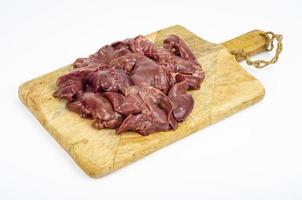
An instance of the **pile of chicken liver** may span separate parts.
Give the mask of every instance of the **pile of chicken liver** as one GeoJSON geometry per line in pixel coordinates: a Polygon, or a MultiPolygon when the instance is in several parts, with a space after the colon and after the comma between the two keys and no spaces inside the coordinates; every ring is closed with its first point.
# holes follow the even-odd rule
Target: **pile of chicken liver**
{"type": "Polygon", "coordinates": [[[170,35],[163,41],[163,48],[157,47],[143,36],[138,36],[132,39],[127,39],[123,41],[119,41],[103,47],[87,58],[79,58],[73,64],[74,69],[70,72],[58,78],[57,83],[58,89],[54,92],[53,96],[67,100],[67,108],[79,114],[84,118],[90,118],[94,120],[93,126],[99,129],[108,128],[116,129],[117,134],[127,131],[135,131],[142,135],[146,135],[158,131],[165,131],[177,128],[177,123],[186,119],[193,109],[194,101],[192,96],[186,91],[190,89],[194,90],[199,88],[204,78],[204,74],[200,66],[192,52],[182,39],[175,35],[170,35]]]}

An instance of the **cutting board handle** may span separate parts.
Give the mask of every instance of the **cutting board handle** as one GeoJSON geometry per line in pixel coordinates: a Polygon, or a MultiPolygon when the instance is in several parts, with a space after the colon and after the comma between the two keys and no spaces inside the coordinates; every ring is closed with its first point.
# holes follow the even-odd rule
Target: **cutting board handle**
{"type": "Polygon", "coordinates": [[[229,51],[229,52],[235,56],[236,60],[240,61],[244,59],[248,65],[252,65],[257,68],[262,68],[270,64],[276,63],[283,48],[282,41],[283,37],[279,34],[276,34],[270,31],[268,32],[264,32],[259,30],[255,30],[245,34],[228,41],[224,42],[222,45],[226,47],[229,51]],[[249,58],[251,56],[264,51],[270,51],[274,49],[274,41],[278,42],[276,50],[274,57],[270,60],[259,60],[253,61],[249,58]]]}
{"type": "MultiPolygon", "coordinates": [[[[268,45],[267,39],[263,34],[266,32],[258,30],[254,30],[249,32],[235,38],[227,41],[221,44],[224,46],[232,53],[233,52],[237,52],[243,50],[250,56],[266,51],[266,49],[268,45]]],[[[236,60],[241,62],[244,58],[240,56],[236,56],[236,60]]]]}

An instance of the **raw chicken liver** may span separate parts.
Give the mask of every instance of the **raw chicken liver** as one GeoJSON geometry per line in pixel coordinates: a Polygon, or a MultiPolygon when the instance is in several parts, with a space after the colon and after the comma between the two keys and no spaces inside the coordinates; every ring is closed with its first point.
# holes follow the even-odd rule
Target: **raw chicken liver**
{"type": "Polygon", "coordinates": [[[57,83],[58,87],[53,96],[67,100],[67,108],[78,113],[84,118],[90,118],[94,120],[93,126],[99,129],[108,128],[115,128],[117,134],[127,131],[136,131],[142,135],[146,135],[158,131],[165,131],[177,128],[177,122],[184,121],[192,111],[194,104],[194,100],[187,90],[192,89],[199,89],[204,78],[204,74],[194,55],[190,49],[181,38],[175,35],[170,35],[163,41],[163,48],[157,47],[143,36],[138,36],[132,39],[127,39],[123,41],[119,41],[103,47],[87,58],[79,58],[73,64],[74,69],[69,73],[58,78],[57,83]]]}

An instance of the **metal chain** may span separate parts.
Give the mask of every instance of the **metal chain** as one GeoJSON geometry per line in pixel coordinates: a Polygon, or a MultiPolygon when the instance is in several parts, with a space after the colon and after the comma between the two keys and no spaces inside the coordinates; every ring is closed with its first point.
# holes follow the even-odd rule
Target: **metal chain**
{"type": "Polygon", "coordinates": [[[256,68],[262,68],[270,64],[276,63],[278,61],[280,53],[281,53],[283,48],[282,43],[283,36],[279,34],[275,34],[272,32],[265,32],[263,33],[259,33],[262,35],[265,37],[266,37],[267,42],[266,51],[272,51],[274,48],[274,42],[276,39],[277,43],[277,47],[275,55],[272,59],[268,61],[264,60],[260,60],[252,61],[246,51],[242,49],[241,50],[230,52],[236,56],[241,57],[245,60],[248,65],[252,65],[256,68]]]}

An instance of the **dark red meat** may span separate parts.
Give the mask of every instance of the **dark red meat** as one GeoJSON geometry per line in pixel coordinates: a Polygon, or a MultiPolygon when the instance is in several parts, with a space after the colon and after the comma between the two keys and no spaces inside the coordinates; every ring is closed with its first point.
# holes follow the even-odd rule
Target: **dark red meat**
{"type": "Polygon", "coordinates": [[[186,60],[194,62],[198,65],[198,62],[196,62],[196,59],[193,53],[192,52],[182,39],[175,35],[170,35],[165,39],[163,43],[163,47],[176,55],[186,60]]]}
{"type": "Polygon", "coordinates": [[[73,101],[81,98],[82,95],[84,91],[84,88],[83,81],[86,76],[95,71],[97,70],[93,68],[79,68],[67,74],[62,76],[57,79],[57,83],[58,89],[52,94],[56,97],[63,98],[67,100],[68,101],[73,101]]]}
{"type": "Polygon", "coordinates": [[[166,93],[168,92],[170,86],[169,83],[169,77],[165,70],[164,66],[157,64],[151,59],[142,56],[136,60],[136,62],[135,66],[130,75],[130,79],[134,85],[136,85],[140,87],[143,87],[152,86],[166,93]]]}
{"type": "Polygon", "coordinates": [[[171,100],[173,104],[173,114],[176,120],[179,121],[183,121],[190,114],[192,110],[194,105],[194,101],[191,95],[186,92],[189,87],[188,81],[183,75],[179,74],[176,77],[176,84],[172,86],[168,94],[168,96],[171,100]]]}
{"type": "Polygon", "coordinates": [[[154,132],[176,129],[177,122],[185,120],[192,111],[194,104],[194,100],[187,90],[192,89],[199,89],[204,78],[204,74],[200,66],[192,52],[182,39],[175,35],[170,35],[163,41],[163,48],[159,48],[142,36],[138,36],[134,38],[116,42],[105,46],[87,58],[79,58],[73,64],[74,69],[69,73],[58,78],[57,83],[58,87],[53,96],[67,100],[67,108],[74,112],[79,113],[81,117],[94,119],[93,126],[99,129],[106,128],[115,128],[118,134],[127,131],[136,131],[142,135],[147,135],[154,132]]]}
{"type": "Polygon", "coordinates": [[[128,77],[124,71],[118,69],[114,69],[110,68],[112,69],[99,70],[92,73],[86,76],[85,82],[86,86],[90,86],[94,88],[95,92],[101,91],[105,91],[116,92],[122,91],[126,88],[130,86],[130,82],[128,77]]]}

